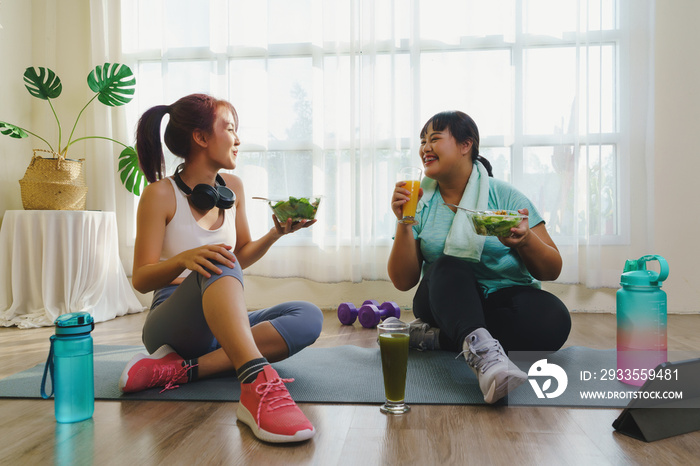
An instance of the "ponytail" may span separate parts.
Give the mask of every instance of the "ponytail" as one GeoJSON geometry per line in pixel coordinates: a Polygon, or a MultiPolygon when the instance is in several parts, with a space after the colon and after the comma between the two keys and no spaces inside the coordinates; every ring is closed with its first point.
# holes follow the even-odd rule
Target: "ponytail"
{"type": "Polygon", "coordinates": [[[169,113],[169,121],[165,129],[163,139],[170,152],[178,157],[187,158],[191,150],[193,131],[199,130],[209,133],[213,130],[216,113],[219,107],[224,107],[232,113],[236,130],[238,126],[238,115],[232,104],[224,100],[219,100],[205,94],[191,94],[180,99],[170,106],[160,105],[151,108],[142,115],[138,123],[136,138],[137,151],[141,168],[149,182],[153,182],[163,178],[165,170],[165,162],[161,140],[161,123],[165,114],[169,113]]]}
{"type": "Polygon", "coordinates": [[[160,105],[151,108],[144,113],[138,122],[136,136],[136,147],[141,169],[149,183],[154,182],[162,178],[165,170],[165,163],[160,136],[160,129],[162,120],[165,114],[169,112],[170,107],[165,105],[160,105]]]}
{"type": "Polygon", "coordinates": [[[475,161],[479,161],[486,169],[489,177],[493,177],[492,166],[488,160],[482,156],[480,155],[475,155],[477,156],[471,158],[475,161]]]}

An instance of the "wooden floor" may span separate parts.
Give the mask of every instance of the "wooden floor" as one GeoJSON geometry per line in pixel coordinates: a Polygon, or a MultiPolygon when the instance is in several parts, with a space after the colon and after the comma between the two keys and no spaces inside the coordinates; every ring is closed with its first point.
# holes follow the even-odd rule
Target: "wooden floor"
{"type": "MultiPolygon", "coordinates": [[[[236,402],[219,402],[97,401],[92,421],[66,425],[56,424],[53,415],[53,403],[48,401],[0,399],[0,465],[85,464],[107,465],[276,464],[356,465],[395,464],[405,465],[498,464],[696,464],[700,455],[700,431],[650,443],[642,442],[614,432],[611,425],[620,409],[413,405],[411,413],[398,417],[387,417],[379,412],[378,406],[360,405],[300,404],[317,429],[317,435],[310,441],[296,445],[269,445],[256,440],[247,427],[235,419],[236,402]]],[[[0,328],[0,378],[28,368],[45,360],[52,328],[29,329],[0,328]]],[[[583,345],[595,348],[612,348],[615,344],[615,316],[608,314],[573,314],[573,331],[565,346],[583,345]]],[[[327,312],[322,335],[314,346],[323,347],[350,344],[375,348],[375,330],[342,326],[332,312],[327,312]]],[[[96,344],[138,344],[145,313],[122,317],[97,325],[93,335],[96,344]]],[[[700,351],[700,315],[671,315],[669,319],[669,350],[700,351]]]]}

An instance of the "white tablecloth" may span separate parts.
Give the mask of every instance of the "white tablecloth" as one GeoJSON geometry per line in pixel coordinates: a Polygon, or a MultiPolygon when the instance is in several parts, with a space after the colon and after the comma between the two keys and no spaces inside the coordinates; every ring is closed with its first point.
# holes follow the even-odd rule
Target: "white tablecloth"
{"type": "Polygon", "coordinates": [[[71,312],[88,311],[96,322],[106,321],[125,314],[141,312],[145,309],[136,296],[127,278],[119,257],[116,218],[115,212],[30,210],[7,210],[3,218],[0,233],[0,325],[27,328],[52,325],[59,315],[71,312]]]}

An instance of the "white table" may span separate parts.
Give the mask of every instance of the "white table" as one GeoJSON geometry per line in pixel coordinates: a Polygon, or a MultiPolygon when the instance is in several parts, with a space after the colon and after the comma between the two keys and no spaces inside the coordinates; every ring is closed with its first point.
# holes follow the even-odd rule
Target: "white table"
{"type": "Polygon", "coordinates": [[[0,233],[0,325],[24,328],[51,326],[60,314],[83,311],[89,312],[96,322],[106,321],[125,314],[141,312],[145,309],[136,296],[127,278],[119,256],[116,217],[115,212],[40,210],[7,210],[3,218],[0,233]]]}

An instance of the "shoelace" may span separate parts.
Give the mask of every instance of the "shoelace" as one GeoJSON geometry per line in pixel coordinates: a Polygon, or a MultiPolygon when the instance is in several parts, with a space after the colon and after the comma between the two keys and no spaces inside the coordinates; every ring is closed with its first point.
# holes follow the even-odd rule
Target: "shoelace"
{"type": "Polygon", "coordinates": [[[415,348],[419,351],[423,351],[427,349],[427,345],[424,340],[425,340],[425,335],[428,330],[430,330],[430,325],[426,323],[420,323],[422,324],[412,325],[410,328],[409,333],[411,338],[415,343],[417,340],[417,344],[415,344],[415,348]]]}
{"type": "Polygon", "coordinates": [[[172,365],[158,367],[151,381],[150,387],[162,385],[163,382],[167,382],[159,393],[163,393],[164,391],[179,388],[179,386],[176,381],[186,375],[191,368],[198,366],[186,364],[175,371],[172,365]]]}
{"type": "Polygon", "coordinates": [[[285,383],[289,383],[294,381],[294,379],[283,379],[278,377],[270,381],[264,382],[259,385],[255,388],[256,393],[261,396],[256,415],[256,422],[259,428],[260,426],[260,414],[265,401],[270,411],[289,406],[294,406],[295,404],[284,384],[285,383]],[[269,394],[276,389],[280,393],[266,400],[269,394]],[[286,401],[283,403],[278,403],[273,406],[273,402],[278,402],[284,400],[286,401]]]}
{"type": "Polygon", "coordinates": [[[467,363],[472,367],[484,373],[493,365],[503,361],[503,351],[500,344],[497,340],[493,340],[476,349],[469,345],[469,350],[465,350],[458,354],[457,358],[468,352],[467,363]]]}

